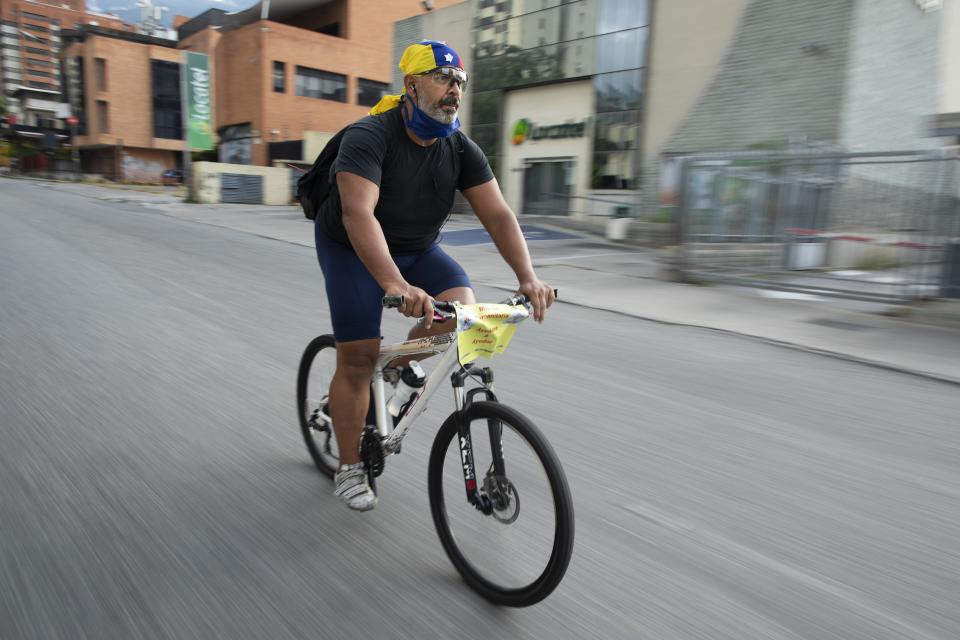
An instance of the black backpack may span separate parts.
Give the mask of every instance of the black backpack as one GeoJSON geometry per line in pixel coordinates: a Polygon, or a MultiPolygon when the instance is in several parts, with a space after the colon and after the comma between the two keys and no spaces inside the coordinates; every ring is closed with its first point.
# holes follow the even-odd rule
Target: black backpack
{"type": "Polygon", "coordinates": [[[297,180],[297,191],[296,196],[302,207],[306,219],[314,220],[320,207],[329,195],[332,184],[330,175],[332,166],[338,154],[341,142],[348,127],[344,127],[328,141],[316,159],[311,169],[297,180]]]}

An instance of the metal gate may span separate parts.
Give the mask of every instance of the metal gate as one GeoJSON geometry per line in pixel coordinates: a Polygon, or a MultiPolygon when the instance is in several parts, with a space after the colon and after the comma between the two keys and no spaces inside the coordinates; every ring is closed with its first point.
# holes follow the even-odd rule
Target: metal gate
{"type": "Polygon", "coordinates": [[[240,174],[231,174],[223,173],[221,177],[221,202],[226,203],[257,204],[263,204],[263,176],[240,174]]]}
{"type": "Polygon", "coordinates": [[[960,233],[960,209],[958,203],[960,160],[948,152],[910,151],[869,153],[737,153],[690,157],[681,160],[679,218],[682,239],[681,272],[687,280],[717,280],[758,287],[880,301],[907,301],[938,296],[945,274],[946,248],[960,233]]]}

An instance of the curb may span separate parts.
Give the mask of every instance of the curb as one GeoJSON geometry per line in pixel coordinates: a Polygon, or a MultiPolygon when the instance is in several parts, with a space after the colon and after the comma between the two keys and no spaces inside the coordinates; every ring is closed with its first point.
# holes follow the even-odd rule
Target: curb
{"type": "MultiPolygon", "coordinates": [[[[795,342],[787,341],[734,330],[697,324],[666,320],[593,305],[589,305],[568,300],[562,300],[558,298],[556,302],[582,308],[596,310],[653,323],[670,326],[700,329],[760,342],[783,348],[829,357],[839,360],[912,376],[954,386],[960,386],[960,378],[919,370],[836,351],[814,347],[795,342]]],[[[512,288],[486,282],[477,281],[477,283],[499,290],[513,292],[512,288]]]]}

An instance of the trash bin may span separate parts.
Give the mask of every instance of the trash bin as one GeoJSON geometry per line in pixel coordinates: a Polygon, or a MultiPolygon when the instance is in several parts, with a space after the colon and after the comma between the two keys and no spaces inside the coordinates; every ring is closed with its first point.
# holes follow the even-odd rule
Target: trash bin
{"type": "Polygon", "coordinates": [[[788,235],[787,256],[787,269],[792,270],[807,270],[823,268],[826,263],[826,241],[815,230],[801,229],[785,229],[788,235]]]}
{"type": "Polygon", "coordinates": [[[612,216],[607,222],[605,232],[606,238],[610,240],[625,240],[627,236],[630,224],[632,219],[630,206],[620,205],[613,208],[612,216]]]}
{"type": "Polygon", "coordinates": [[[960,239],[955,239],[948,242],[945,247],[944,260],[941,278],[940,296],[944,298],[960,298],[960,239]]]}

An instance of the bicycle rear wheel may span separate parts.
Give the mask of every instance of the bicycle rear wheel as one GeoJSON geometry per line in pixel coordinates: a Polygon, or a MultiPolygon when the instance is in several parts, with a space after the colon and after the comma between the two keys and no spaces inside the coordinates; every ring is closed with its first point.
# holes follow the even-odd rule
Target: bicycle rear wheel
{"type": "Polygon", "coordinates": [[[428,485],[432,514],[439,537],[449,558],[471,588],[495,603],[513,606],[530,606],[547,597],[562,580],[571,557],[574,537],[574,519],[572,501],[564,472],[549,443],[535,426],[518,412],[497,402],[475,402],[466,411],[462,430],[455,412],[446,420],[435,438],[429,462],[428,485]],[[489,516],[468,502],[464,474],[464,441],[465,437],[474,463],[476,485],[493,505],[489,516]]]}
{"type": "MultiPolygon", "coordinates": [[[[297,402],[300,427],[308,450],[316,466],[326,475],[332,478],[339,465],[339,452],[337,442],[327,407],[328,396],[330,383],[336,368],[336,341],[333,335],[321,335],[310,342],[303,353],[299,367],[297,383],[297,402]]],[[[372,390],[366,424],[375,424],[372,390]]]]}

